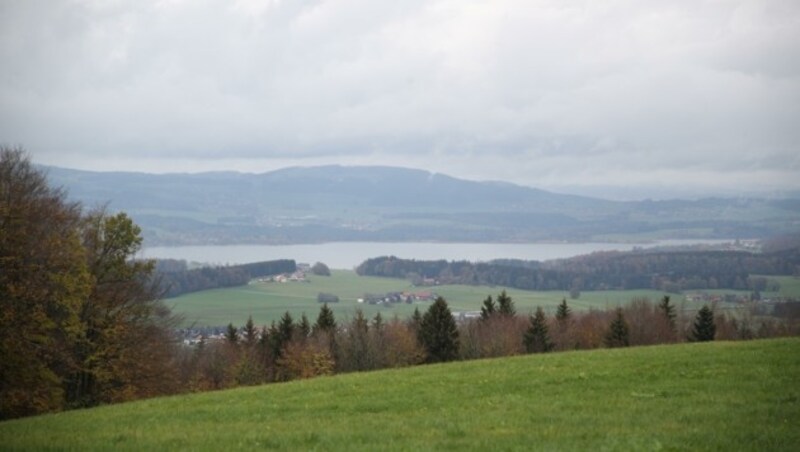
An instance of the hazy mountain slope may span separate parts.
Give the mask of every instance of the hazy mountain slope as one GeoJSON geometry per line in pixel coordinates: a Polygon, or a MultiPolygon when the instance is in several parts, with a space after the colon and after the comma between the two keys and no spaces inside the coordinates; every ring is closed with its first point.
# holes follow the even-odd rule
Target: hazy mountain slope
{"type": "Polygon", "coordinates": [[[797,229],[800,219],[796,201],[733,200],[711,199],[697,201],[619,202],[556,193],[499,182],[474,182],[419,170],[387,167],[324,167],[290,168],[262,174],[247,174],[228,172],[185,174],[102,173],[47,167],[51,181],[68,189],[71,196],[90,206],[107,202],[112,210],[123,210],[131,214],[143,227],[149,243],[273,243],[351,240],[531,241],[536,240],[591,240],[627,237],[750,237],[797,229]]]}

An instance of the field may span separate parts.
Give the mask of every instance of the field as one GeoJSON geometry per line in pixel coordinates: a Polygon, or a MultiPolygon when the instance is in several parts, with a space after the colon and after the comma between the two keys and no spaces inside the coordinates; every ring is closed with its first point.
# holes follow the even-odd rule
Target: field
{"type": "Polygon", "coordinates": [[[800,438],[800,338],[730,343],[725,342],[571,352],[446,364],[346,375],[256,387],[165,398],[43,416],[0,423],[0,448],[16,450],[217,450],[273,448],[291,450],[631,450],[797,450],[800,438]]]}
{"type": "MultiPolygon", "coordinates": [[[[407,281],[398,279],[358,276],[355,272],[346,270],[334,270],[331,277],[309,276],[308,282],[278,283],[265,283],[255,282],[247,286],[198,292],[167,300],[167,304],[184,317],[184,325],[213,326],[223,326],[230,322],[236,325],[243,325],[251,314],[257,325],[265,325],[289,311],[297,320],[304,312],[313,323],[319,311],[317,296],[320,292],[331,293],[340,297],[340,303],[330,305],[338,319],[350,318],[359,306],[369,318],[379,312],[386,320],[396,315],[402,318],[409,317],[417,306],[422,313],[428,306],[427,302],[408,304],[403,303],[384,306],[358,304],[356,300],[366,293],[411,292],[432,291],[446,299],[452,310],[458,312],[477,311],[488,294],[494,297],[504,288],[497,287],[449,285],[429,288],[415,288],[407,281]]],[[[659,291],[646,290],[582,292],[579,299],[571,300],[565,291],[540,292],[506,289],[514,301],[518,312],[524,314],[533,311],[538,305],[553,313],[556,305],[565,297],[573,310],[603,309],[626,303],[635,298],[648,297],[655,302],[665,294],[659,291]]],[[[781,285],[781,295],[800,297],[800,279],[789,277],[777,277],[781,285]]],[[[682,296],[672,295],[674,303],[690,312],[699,308],[701,304],[684,302],[682,296]]],[[[764,297],[778,294],[764,293],[764,297]]]]}

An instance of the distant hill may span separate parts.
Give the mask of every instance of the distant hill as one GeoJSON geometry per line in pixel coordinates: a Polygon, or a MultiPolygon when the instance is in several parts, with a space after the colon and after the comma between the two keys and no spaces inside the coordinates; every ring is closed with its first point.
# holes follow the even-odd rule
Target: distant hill
{"type": "Polygon", "coordinates": [[[191,174],[155,174],[116,172],[95,172],[46,167],[52,182],[67,189],[71,197],[89,206],[108,203],[111,210],[125,210],[143,227],[148,244],[308,243],[326,241],[454,241],[513,242],[554,240],[579,241],[678,238],[729,238],[758,237],[800,230],[800,200],[723,199],[625,202],[562,194],[500,182],[474,182],[419,170],[389,167],[322,166],[289,168],[262,174],[223,172],[191,174]]]}

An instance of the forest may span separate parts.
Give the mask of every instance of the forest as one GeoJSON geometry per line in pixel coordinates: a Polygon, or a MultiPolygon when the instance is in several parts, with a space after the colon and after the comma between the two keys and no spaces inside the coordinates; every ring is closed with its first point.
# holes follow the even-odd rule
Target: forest
{"type": "Polygon", "coordinates": [[[762,275],[796,275],[800,270],[800,250],[794,249],[764,253],[754,253],[738,251],[656,251],[600,252],[573,258],[542,262],[534,261],[505,260],[482,263],[438,260],[434,261],[410,260],[387,256],[369,259],[360,264],[356,270],[359,275],[429,280],[441,284],[497,285],[527,290],[610,290],[653,289],[673,293],[688,289],[726,289],[764,291],[768,282],[762,275]]]}
{"type": "Polygon", "coordinates": [[[286,259],[227,266],[206,267],[190,269],[184,260],[165,259],[156,261],[154,277],[163,291],[163,297],[170,298],[188,293],[219,288],[242,286],[248,284],[252,279],[278,274],[295,272],[297,268],[295,261],[286,259]]]}

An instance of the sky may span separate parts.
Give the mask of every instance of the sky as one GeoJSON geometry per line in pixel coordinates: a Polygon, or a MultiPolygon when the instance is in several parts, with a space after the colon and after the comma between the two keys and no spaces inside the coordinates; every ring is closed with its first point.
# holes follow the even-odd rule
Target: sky
{"type": "Polygon", "coordinates": [[[800,193],[800,2],[793,0],[689,0],[683,1],[605,0],[402,0],[379,2],[372,0],[267,1],[239,0],[0,0],[0,144],[25,147],[35,163],[104,171],[191,172],[228,170],[262,172],[288,166],[340,165],[387,165],[419,168],[474,180],[500,180],[557,191],[619,198],[800,193]]]}

